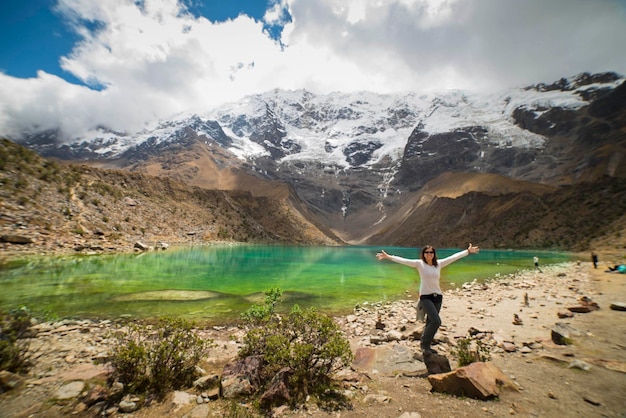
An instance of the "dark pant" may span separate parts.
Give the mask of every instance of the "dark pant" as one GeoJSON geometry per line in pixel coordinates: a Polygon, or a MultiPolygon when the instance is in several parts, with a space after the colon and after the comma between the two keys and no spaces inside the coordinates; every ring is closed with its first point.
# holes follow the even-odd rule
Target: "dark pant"
{"type": "Polygon", "coordinates": [[[435,334],[441,325],[441,320],[439,314],[442,306],[443,296],[441,295],[422,295],[420,298],[426,317],[425,327],[423,331],[420,344],[422,349],[429,349],[435,334]]]}

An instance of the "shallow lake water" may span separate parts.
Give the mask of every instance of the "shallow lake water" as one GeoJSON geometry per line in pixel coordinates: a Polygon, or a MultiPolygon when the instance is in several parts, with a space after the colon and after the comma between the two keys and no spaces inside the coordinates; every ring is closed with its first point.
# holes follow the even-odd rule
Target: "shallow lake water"
{"type": "MultiPolygon", "coordinates": [[[[414,269],[387,261],[377,261],[374,254],[382,248],[390,253],[409,258],[418,258],[418,250],[414,248],[349,246],[345,247],[302,247],[247,245],[214,245],[170,249],[165,251],[137,254],[30,257],[12,261],[0,269],[0,308],[7,310],[25,306],[38,315],[53,319],[72,317],[85,318],[117,318],[121,316],[141,318],[175,315],[212,323],[226,323],[236,319],[254,303],[262,303],[265,290],[278,287],[284,292],[282,309],[287,309],[296,303],[303,307],[316,306],[322,311],[335,314],[346,314],[357,304],[370,303],[416,297],[419,283],[417,274],[414,269]]],[[[442,287],[449,288],[475,279],[479,281],[533,268],[532,257],[537,255],[543,265],[573,260],[571,256],[563,253],[482,250],[479,254],[463,258],[443,270],[442,287]]],[[[437,250],[440,259],[460,249],[437,250]]]]}

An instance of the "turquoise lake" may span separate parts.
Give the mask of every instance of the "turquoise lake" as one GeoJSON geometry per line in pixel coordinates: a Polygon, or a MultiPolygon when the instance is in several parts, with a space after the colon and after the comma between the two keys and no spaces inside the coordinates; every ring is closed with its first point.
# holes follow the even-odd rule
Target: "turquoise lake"
{"type": "MultiPolygon", "coordinates": [[[[99,319],[120,317],[153,318],[166,315],[176,315],[211,323],[226,323],[236,319],[254,303],[263,303],[263,291],[276,287],[284,291],[282,309],[287,309],[296,303],[303,307],[316,306],[322,311],[334,314],[348,313],[358,304],[416,298],[419,281],[414,269],[387,261],[377,261],[374,254],[382,248],[393,254],[409,258],[418,258],[416,248],[382,247],[303,247],[244,245],[211,246],[169,249],[165,251],[137,254],[31,257],[15,260],[0,268],[0,309],[9,310],[24,305],[37,315],[53,319],[72,317],[99,319]]],[[[571,261],[573,257],[562,253],[482,250],[479,254],[463,258],[443,270],[442,285],[446,289],[474,279],[483,280],[533,267],[532,257],[537,254],[542,265],[571,261]]],[[[439,249],[437,257],[442,258],[461,249],[439,249]]]]}

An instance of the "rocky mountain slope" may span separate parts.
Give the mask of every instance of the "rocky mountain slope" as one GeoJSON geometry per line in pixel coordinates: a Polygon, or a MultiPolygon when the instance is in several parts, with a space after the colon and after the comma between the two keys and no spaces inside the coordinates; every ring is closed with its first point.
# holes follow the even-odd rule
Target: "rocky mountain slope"
{"type": "Polygon", "coordinates": [[[581,251],[591,249],[626,249],[626,181],[608,176],[593,182],[551,188],[546,186],[521,184],[500,176],[488,174],[476,175],[460,173],[444,177],[450,177],[444,186],[429,183],[402,206],[396,214],[402,218],[387,219],[380,227],[377,234],[368,238],[367,242],[381,244],[392,242],[404,246],[417,246],[427,242],[439,247],[455,243],[454,247],[464,247],[469,240],[486,248],[527,248],[531,249],[548,248],[570,251],[581,251]],[[467,182],[489,183],[489,190],[483,191],[478,186],[476,191],[461,192],[457,198],[447,190],[450,185],[458,184],[461,190],[467,182]],[[498,189],[507,189],[506,192],[493,192],[498,189]]]}
{"type": "MultiPolygon", "coordinates": [[[[272,91],[196,115],[181,115],[138,133],[113,132],[99,125],[78,138],[65,138],[62,132],[32,132],[17,140],[42,155],[107,168],[117,168],[158,176],[165,176],[199,188],[250,192],[254,197],[283,198],[292,192],[306,217],[323,226],[346,242],[378,244],[429,243],[453,246],[486,226],[492,235],[482,241],[494,246],[586,247],[605,231],[622,232],[621,185],[626,177],[626,78],[613,73],[583,74],[548,84],[539,84],[487,96],[455,91],[428,95],[383,95],[366,93],[315,95],[306,91],[272,91]],[[582,239],[574,239],[580,229],[568,216],[561,222],[561,201],[573,205],[590,200],[592,205],[609,206],[587,218],[592,225],[582,239]],[[458,208],[464,205],[463,220],[472,219],[473,228],[458,227],[458,208]],[[420,235],[415,231],[424,225],[432,225],[434,219],[445,223],[420,235]],[[507,216],[507,222],[497,223],[498,216],[507,216]],[[463,178],[449,173],[467,173],[463,178]]],[[[569,207],[566,215],[579,212],[569,207]]]]}
{"type": "Polygon", "coordinates": [[[260,243],[283,243],[333,245],[340,242],[329,230],[317,227],[304,217],[305,211],[285,186],[277,187],[283,192],[272,197],[256,197],[247,192],[210,190],[193,187],[166,177],[159,178],[135,172],[94,168],[84,165],[65,165],[41,158],[32,151],[6,140],[0,140],[0,247],[4,255],[18,251],[40,252],[107,251],[131,251],[137,241],[147,245],[225,241],[260,243]]]}

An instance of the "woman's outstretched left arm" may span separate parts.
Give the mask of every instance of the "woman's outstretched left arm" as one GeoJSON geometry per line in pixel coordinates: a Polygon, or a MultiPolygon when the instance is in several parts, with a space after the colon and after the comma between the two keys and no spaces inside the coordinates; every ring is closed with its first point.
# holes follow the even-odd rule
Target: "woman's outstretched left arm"
{"type": "Polygon", "coordinates": [[[442,268],[462,258],[471,254],[475,254],[479,252],[479,246],[473,246],[470,242],[467,250],[461,251],[443,259],[439,260],[439,266],[442,268]]]}
{"type": "Polygon", "coordinates": [[[474,254],[479,252],[479,247],[477,246],[473,246],[472,243],[469,243],[468,250],[467,248],[468,254],[474,254]]]}

